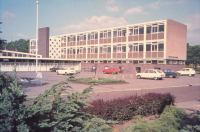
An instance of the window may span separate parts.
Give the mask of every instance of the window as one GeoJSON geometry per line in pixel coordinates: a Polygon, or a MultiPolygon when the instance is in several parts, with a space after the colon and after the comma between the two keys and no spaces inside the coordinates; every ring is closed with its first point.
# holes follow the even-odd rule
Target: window
{"type": "Polygon", "coordinates": [[[128,34],[129,35],[133,35],[133,27],[129,27],[128,34]]]}
{"type": "Polygon", "coordinates": [[[117,46],[115,45],[113,45],[113,52],[117,52],[117,46]]]}
{"type": "Polygon", "coordinates": [[[111,46],[109,44],[108,49],[108,53],[111,53],[111,46]]]}
{"type": "Polygon", "coordinates": [[[152,60],[152,64],[157,64],[157,60],[152,60]]]}
{"type": "Polygon", "coordinates": [[[159,43],[158,46],[158,51],[164,51],[164,43],[159,43]]]}
{"type": "Polygon", "coordinates": [[[121,53],[122,49],[121,51],[121,44],[118,44],[117,47],[117,52],[120,53],[121,53]]]}
{"type": "Polygon", "coordinates": [[[157,51],[157,42],[153,42],[152,45],[152,51],[157,51]]]}
{"type": "Polygon", "coordinates": [[[133,51],[136,52],[138,51],[138,43],[134,43],[133,51]]]}
{"type": "Polygon", "coordinates": [[[157,26],[155,27],[153,27],[153,33],[156,33],[157,31],[157,26]]]}
{"type": "Polygon", "coordinates": [[[147,34],[150,33],[151,33],[151,26],[147,26],[147,34]]]}
{"type": "Polygon", "coordinates": [[[164,25],[159,25],[159,32],[164,32],[164,25]]]}
{"type": "Polygon", "coordinates": [[[162,63],[161,64],[165,62],[161,61],[158,61],[158,63],[162,63]]]}
{"type": "Polygon", "coordinates": [[[141,64],[145,63],[143,61],[139,61],[140,65],[141,64]]]}
{"type": "Polygon", "coordinates": [[[151,51],[151,44],[146,44],[146,51],[151,51]]]}
{"type": "Polygon", "coordinates": [[[140,27],[139,30],[139,34],[144,34],[144,27],[140,27]]]}
{"type": "Polygon", "coordinates": [[[144,73],[148,73],[150,71],[146,70],[145,71],[144,73]]]}
{"type": "Polygon", "coordinates": [[[139,51],[143,51],[143,44],[141,45],[139,45],[139,51]]]}
{"type": "Polygon", "coordinates": [[[98,39],[98,33],[95,33],[95,39],[98,39]]]}
{"type": "Polygon", "coordinates": [[[98,53],[98,48],[99,47],[95,46],[95,53],[98,53]]]}
{"type": "Polygon", "coordinates": [[[152,62],[150,61],[146,61],[147,64],[150,64],[152,62]]]}
{"type": "Polygon", "coordinates": [[[131,44],[129,44],[129,52],[132,52],[133,50],[133,45],[131,44]]]}
{"type": "Polygon", "coordinates": [[[94,31],[93,33],[92,31],[90,38],[91,36],[91,40],[95,39],[94,31]]]}
{"type": "Polygon", "coordinates": [[[126,52],[126,45],[124,43],[122,46],[122,52],[126,52]]]}

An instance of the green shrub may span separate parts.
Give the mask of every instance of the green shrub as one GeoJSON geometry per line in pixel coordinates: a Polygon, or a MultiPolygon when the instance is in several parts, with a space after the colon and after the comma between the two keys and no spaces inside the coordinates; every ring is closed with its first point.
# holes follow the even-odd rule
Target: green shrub
{"type": "Polygon", "coordinates": [[[45,91],[45,93],[39,95],[29,107],[22,104],[28,100],[26,95],[21,91],[21,87],[17,86],[16,71],[14,81],[6,80],[2,73],[0,71],[0,78],[4,80],[0,82],[0,86],[5,86],[2,89],[2,93],[0,97],[0,125],[1,131],[6,131],[10,132],[14,131],[19,132],[25,131],[38,132],[65,132],[69,131],[74,132],[81,132],[88,131],[95,132],[93,131],[99,132],[103,131],[108,132],[112,131],[111,127],[108,125],[115,122],[110,121],[106,121],[97,117],[80,110],[82,108],[86,108],[91,105],[86,102],[89,96],[88,93],[92,91],[92,85],[84,90],[80,93],[78,92],[67,95],[68,101],[63,100],[61,96],[62,93],[68,93],[67,89],[72,87],[69,86],[67,81],[62,81],[57,84],[54,84],[50,89],[45,91]]]}
{"type": "Polygon", "coordinates": [[[168,93],[164,94],[156,93],[147,93],[149,94],[145,94],[142,96],[136,96],[138,95],[133,96],[129,96],[121,98],[105,101],[102,99],[95,100],[89,103],[93,106],[89,106],[88,108],[82,108],[82,110],[87,112],[87,113],[95,115],[106,120],[116,120],[120,121],[123,120],[127,120],[132,119],[133,116],[137,115],[141,115],[145,116],[154,114],[158,113],[158,114],[162,113],[162,112],[166,105],[174,104],[174,96],[168,93]]]}
{"type": "Polygon", "coordinates": [[[69,81],[75,81],[89,83],[110,83],[121,82],[125,82],[125,80],[109,79],[105,78],[98,78],[98,80],[92,80],[92,78],[81,78],[73,79],[75,78],[70,78],[69,81]]]}
{"type": "Polygon", "coordinates": [[[166,106],[163,112],[157,120],[153,121],[150,122],[150,121],[145,120],[145,118],[138,118],[139,122],[138,123],[134,123],[126,127],[122,132],[179,132],[179,131],[183,126],[181,125],[187,122],[187,116],[185,114],[184,110],[175,106],[171,105],[170,106],[166,106]]]}

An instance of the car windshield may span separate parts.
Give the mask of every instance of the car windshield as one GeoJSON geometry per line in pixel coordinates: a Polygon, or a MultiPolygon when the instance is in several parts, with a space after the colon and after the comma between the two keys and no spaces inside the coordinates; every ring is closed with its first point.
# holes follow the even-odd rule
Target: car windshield
{"type": "Polygon", "coordinates": [[[174,70],[171,69],[168,71],[172,72],[176,72],[174,70]]]}
{"type": "Polygon", "coordinates": [[[159,70],[155,70],[159,73],[161,73],[163,72],[159,70]]]}

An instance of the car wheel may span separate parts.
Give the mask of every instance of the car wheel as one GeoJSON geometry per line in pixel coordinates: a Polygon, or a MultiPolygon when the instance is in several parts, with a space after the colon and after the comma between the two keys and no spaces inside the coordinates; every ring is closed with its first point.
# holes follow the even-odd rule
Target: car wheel
{"type": "Polygon", "coordinates": [[[173,75],[169,75],[170,78],[173,78],[173,75]]]}
{"type": "Polygon", "coordinates": [[[104,74],[105,74],[104,70],[103,73],[104,74]]]}
{"type": "Polygon", "coordinates": [[[155,80],[157,80],[157,77],[152,78],[155,80]]]}
{"type": "Polygon", "coordinates": [[[141,76],[139,75],[136,77],[139,79],[141,79],[141,76]]]}
{"type": "Polygon", "coordinates": [[[59,75],[59,72],[57,72],[57,75],[59,75]]]}
{"type": "Polygon", "coordinates": [[[67,75],[67,72],[65,72],[65,75],[67,75]]]}
{"type": "Polygon", "coordinates": [[[118,72],[115,73],[118,74],[118,72]]]}

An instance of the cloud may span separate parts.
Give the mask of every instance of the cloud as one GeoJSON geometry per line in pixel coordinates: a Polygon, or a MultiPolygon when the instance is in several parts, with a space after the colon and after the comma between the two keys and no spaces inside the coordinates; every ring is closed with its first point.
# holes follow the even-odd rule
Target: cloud
{"type": "Polygon", "coordinates": [[[188,34],[187,37],[187,42],[190,43],[188,44],[192,46],[196,45],[200,45],[200,34],[188,34]]]}
{"type": "Polygon", "coordinates": [[[2,14],[3,18],[15,18],[16,16],[16,14],[12,13],[5,11],[7,12],[3,12],[2,14]]]}
{"type": "Polygon", "coordinates": [[[183,4],[187,1],[186,0],[172,1],[163,1],[159,0],[159,1],[152,3],[148,5],[146,5],[148,8],[153,9],[158,9],[162,6],[170,5],[175,4],[183,4]]]}
{"type": "Polygon", "coordinates": [[[115,2],[115,0],[108,0],[107,3],[110,4],[114,4],[115,2]]]}
{"type": "Polygon", "coordinates": [[[134,8],[128,9],[129,10],[125,11],[124,16],[130,15],[139,14],[147,15],[150,13],[146,12],[143,12],[143,7],[141,6],[139,6],[134,8]]]}
{"type": "Polygon", "coordinates": [[[112,27],[126,25],[128,24],[127,20],[122,17],[119,18],[111,17],[103,15],[104,16],[97,17],[99,16],[94,16],[89,19],[87,18],[85,18],[85,20],[77,24],[66,25],[65,27],[59,28],[54,28],[53,30],[58,32],[65,33],[72,33],[86,31],[99,29],[112,27]]]}
{"type": "Polygon", "coordinates": [[[200,31],[200,14],[198,13],[190,15],[187,19],[187,22],[184,23],[187,25],[187,29],[190,31],[200,31]]]}
{"type": "Polygon", "coordinates": [[[160,5],[160,1],[157,1],[157,2],[149,4],[148,7],[152,9],[159,9],[160,5]]]}
{"type": "Polygon", "coordinates": [[[36,35],[29,35],[21,34],[17,34],[16,36],[22,39],[31,39],[36,38],[36,35]]]}
{"type": "Polygon", "coordinates": [[[115,6],[112,7],[106,6],[106,10],[110,12],[115,12],[119,11],[119,8],[115,6]]]}

